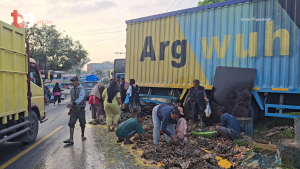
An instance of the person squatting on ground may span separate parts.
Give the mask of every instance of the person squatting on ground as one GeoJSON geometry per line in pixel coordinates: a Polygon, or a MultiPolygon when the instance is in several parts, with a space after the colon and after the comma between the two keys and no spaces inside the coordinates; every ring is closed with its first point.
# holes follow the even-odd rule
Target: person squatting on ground
{"type": "Polygon", "coordinates": [[[102,101],[102,98],[100,90],[103,86],[101,83],[97,83],[94,87],[90,93],[89,104],[91,105],[92,115],[92,119],[96,119],[98,116],[103,115],[104,115],[102,106],[103,106],[100,101],[101,99],[102,101]]]}
{"type": "Polygon", "coordinates": [[[173,106],[165,106],[159,110],[158,110],[161,105],[158,105],[154,107],[152,113],[152,117],[154,126],[153,133],[153,141],[154,145],[158,145],[159,144],[160,136],[160,129],[164,132],[166,139],[166,140],[169,144],[173,138],[173,143],[177,143],[178,139],[177,141],[175,130],[175,125],[177,122],[178,117],[179,119],[180,113],[180,112],[178,108],[174,108],[173,106]],[[162,125],[161,123],[162,121],[162,125]]]}
{"type": "Polygon", "coordinates": [[[56,83],[53,89],[54,102],[54,106],[57,100],[58,101],[58,105],[61,101],[61,90],[59,86],[59,83],[56,83]]]}
{"type": "Polygon", "coordinates": [[[139,90],[140,90],[139,86],[135,84],[135,80],[134,79],[130,79],[130,85],[128,90],[127,91],[127,95],[128,93],[130,97],[129,98],[129,108],[131,112],[131,117],[134,118],[134,112],[140,112],[141,110],[141,108],[139,96],[139,90]]]}
{"type": "Polygon", "coordinates": [[[70,110],[68,114],[70,115],[69,125],[70,129],[70,137],[69,139],[64,141],[64,143],[74,144],[73,138],[75,125],[77,120],[78,118],[79,120],[79,121],[81,129],[81,133],[82,133],[81,137],[83,141],[87,139],[86,138],[84,135],[85,126],[86,122],[85,115],[85,109],[86,103],[84,99],[85,95],[85,93],[84,89],[80,83],[79,85],[78,78],[76,77],[72,77],[71,80],[73,87],[70,91],[71,101],[72,104],[68,104],[68,108],[70,108],[70,110]]]}
{"type": "Polygon", "coordinates": [[[177,125],[176,130],[177,128],[177,136],[179,141],[183,143],[186,143],[187,141],[186,133],[187,129],[187,122],[185,118],[184,118],[185,116],[183,112],[183,111],[182,107],[178,107],[179,111],[180,111],[180,115],[177,125]]]}
{"type": "Polygon", "coordinates": [[[145,114],[141,112],[139,112],[137,116],[137,118],[131,118],[124,122],[120,124],[116,131],[116,134],[118,138],[117,143],[124,141],[124,144],[133,144],[133,142],[129,139],[132,138],[137,132],[137,134],[141,134],[145,137],[151,139],[153,139],[153,136],[145,132],[142,125],[140,124],[142,124],[144,120],[145,114]]]}
{"type": "Polygon", "coordinates": [[[121,98],[119,90],[117,87],[117,85],[116,81],[112,81],[109,86],[109,87],[104,90],[102,96],[102,97],[104,101],[104,109],[106,113],[106,121],[108,128],[108,132],[113,131],[117,126],[119,118],[121,113],[120,108],[122,104],[121,102],[121,98]],[[112,123],[112,118],[114,118],[113,122],[112,123]]]}
{"type": "Polygon", "coordinates": [[[226,138],[227,142],[226,140],[227,143],[239,138],[240,136],[240,127],[239,123],[236,118],[232,115],[228,114],[225,108],[223,108],[220,110],[221,118],[221,126],[219,123],[216,127],[217,132],[221,135],[226,138]]]}
{"type": "Polygon", "coordinates": [[[200,125],[204,125],[203,121],[205,120],[206,116],[204,110],[205,112],[206,107],[206,103],[208,100],[207,96],[206,95],[205,88],[199,85],[199,80],[195,79],[193,82],[194,86],[191,88],[190,88],[188,93],[186,97],[183,105],[186,106],[187,100],[189,100],[191,108],[191,116],[189,117],[192,121],[193,123],[197,124],[199,121],[198,115],[200,115],[200,125]]]}

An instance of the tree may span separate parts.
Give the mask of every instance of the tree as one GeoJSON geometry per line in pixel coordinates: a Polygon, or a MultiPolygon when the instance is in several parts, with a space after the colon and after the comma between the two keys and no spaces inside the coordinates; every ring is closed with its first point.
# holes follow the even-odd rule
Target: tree
{"type": "Polygon", "coordinates": [[[203,0],[205,1],[200,1],[198,2],[198,6],[201,6],[215,3],[219,2],[228,1],[226,0],[203,0]]]}
{"type": "Polygon", "coordinates": [[[55,70],[61,70],[70,69],[73,67],[77,67],[81,69],[86,63],[90,61],[88,57],[88,52],[84,49],[82,45],[79,41],[75,41],[71,38],[67,36],[63,36],[62,33],[58,31],[54,25],[43,25],[38,27],[36,23],[33,27],[26,29],[26,33],[25,37],[28,41],[30,45],[30,56],[35,59],[40,68],[44,66],[44,71],[46,74],[46,67],[50,65],[50,69],[55,70]]]}
{"type": "Polygon", "coordinates": [[[110,80],[106,78],[104,79],[103,80],[103,84],[105,84],[105,85],[109,84],[110,80]]]}
{"type": "Polygon", "coordinates": [[[103,72],[102,70],[96,70],[93,72],[91,73],[97,75],[102,76],[103,72]]]}

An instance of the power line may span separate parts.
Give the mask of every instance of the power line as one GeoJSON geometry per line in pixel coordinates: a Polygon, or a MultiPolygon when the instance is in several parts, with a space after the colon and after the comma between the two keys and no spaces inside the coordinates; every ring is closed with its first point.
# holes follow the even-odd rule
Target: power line
{"type": "Polygon", "coordinates": [[[105,30],[119,28],[124,28],[124,26],[120,27],[116,27],[112,28],[101,29],[88,31],[72,32],[68,32],[71,33],[75,33],[88,32],[92,32],[101,30],[105,30]]]}
{"type": "Polygon", "coordinates": [[[74,36],[79,36],[92,35],[101,34],[112,33],[121,32],[125,32],[123,31],[115,31],[113,32],[105,32],[99,33],[89,34],[85,34],[81,35],[83,34],[79,35],[71,35],[74,36]]]}
{"type": "Polygon", "coordinates": [[[89,44],[93,43],[98,42],[109,40],[121,38],[125,37],[127,36],[123,36],[121,37],[119,36],[117,37],[106,39],[96,41],[90,42],[85,43],[85,44],[89,44]]]}
{"type": "Polygon", "coordinates": [[[173,3],[166,12],[168,12],[168,11],[173,5],[177,0],[175,0],[173,3]]]}
{"type": "Polygon", "coordinates": [[[172,10],[174,11],[177,7],[179,5],[183,2],[183,0],[172,10]]]}
{"type": "Polygon", "coordinates": [[[111,43],[102,44],[98,45],[93,45],[89,47],[97,46],[100,46],[105,45],[112,44],[120,42],[124,42],[124,40],[120,40],[122,41],[119,41],[111,43]]]}
{"type": "Polygon", "coordinates": [[[194,3],[194,2],[198,0],[194,0],[188,7],[194,3]]]}

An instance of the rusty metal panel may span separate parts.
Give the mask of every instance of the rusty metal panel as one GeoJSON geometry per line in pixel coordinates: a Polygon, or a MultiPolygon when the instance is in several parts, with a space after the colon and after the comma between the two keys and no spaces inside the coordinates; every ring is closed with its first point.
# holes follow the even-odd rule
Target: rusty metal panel
{"type": "Polygon", "coordinates": [[[217,66],[235,67],[244,68],[253,68],[257,70],[254,86],[254,89],[264,91],[270,91],[274,90],[287,91],[295,93],[300,93],[299,63],[300,47],[300,35],[299,24],[300,14],[296,12],[299,7],[300,2],[296,0],[241,0],[239,1],[231,1],[177,11],[169,13],[131,20],[126,22],[128,26],[127,32],[126,73],[126,79],[134,78],[140,86],[171,88],[187,88],[191,87],[193,79],[199,79],[201,85],[210,90],[213,85],[215,70],[217,66]]]}
{"type": "Polygon", "coordinates": [[[220,106],[225,107],[228,112],[229,113],[237,117],[249,117],[249,110],[251,101],[252,93],[255,77],[256,69],[243,68],[227,67],[221,67],[217,66],[216,69],[216,73],[214,79],[213,93],[213,97],[220,106]]]}

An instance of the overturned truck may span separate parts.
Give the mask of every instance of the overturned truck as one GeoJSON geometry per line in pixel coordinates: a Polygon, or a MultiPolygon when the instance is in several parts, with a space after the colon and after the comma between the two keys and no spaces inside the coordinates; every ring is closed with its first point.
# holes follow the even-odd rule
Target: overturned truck
{"type": "MultiPolygon", "coordinates": [[[[177,98],[184,99],[189,89],[193,84],[193,79],[199,79],[201,86],[205,87],[207,93],[211,98],[211,105],[216,100],[223,102],[215,97],[213,91],[216,71],[218,67],[236,68],[235,73],[248,68],[255,69],[253,84],[248,84],[253,88],[246,93],[251,97],[244,102],[249,111],[238,114],[241,116],[251,116],[255,123],[261,115],[286,118],[293,118],[299,114],[294,112],[300,111],[300,80],[299,76],[300,48],[299,32],[300,24],[300,13],[296,11],[299,6],[296,1],[282,0],[230,0],[228,1],[166,13],[130,20],[126,21],[127,27],[126,58],[126,80],[135,79],[137,84],[142,87],[141,96],[143,101],[158,103],[163,102],[156,98],[172,100],[177,98]]],[[[231,75],[233,81],[244,77],[237,76],[233,79],[231,75]]],[[[219,103],[225,107],[224,103],[219,103]]],[[[237,111],[232,113],[237,115],[237,111]]]]}

